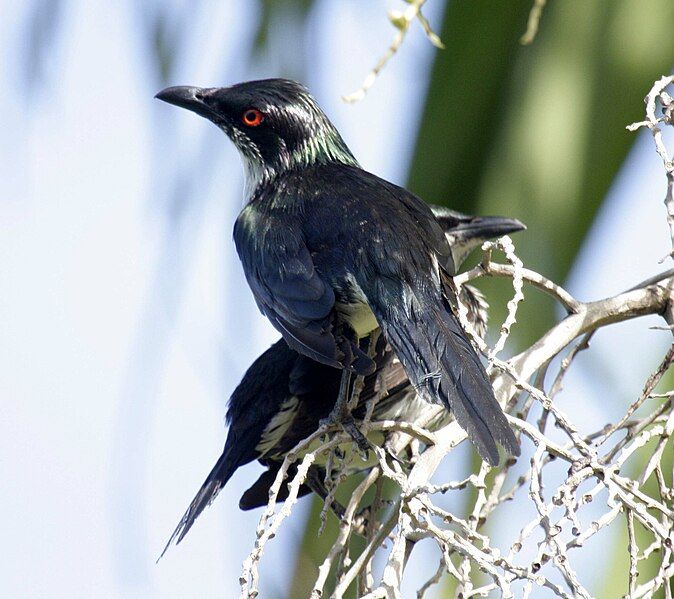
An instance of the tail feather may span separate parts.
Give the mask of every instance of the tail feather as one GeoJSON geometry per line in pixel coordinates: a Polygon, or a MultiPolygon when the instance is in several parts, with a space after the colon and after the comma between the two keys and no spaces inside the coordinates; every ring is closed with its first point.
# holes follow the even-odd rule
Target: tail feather
{"type": "Polygon", "coordinates": [[[235,460],[232,460],[228,452],[224,452],[215,465],[204,482],[177,526],[167,543],[157,561],[161,559],[172,544],[179,544],[191,528],[198,517],[214,500],[220,491],[227,483],[236,469],[235,460]]]}
{"type": "MultiPolygon", "coordinates": [[[[497,441],[512,455],[519,455],[519,445],[497,401],[483,365],[446,300],[438,303],[437,299],[427,298],[420,302],[415,291],[408,287],[404,294],[407,301],[407,313],[398,309],[379,310],[377,315],[387,338],[398,356],[416,390],[432,402],[440,402],[452,411],[458,423],[466,432],[482,458],[492,465],[499,464],[497,441]]],[[[388,302],[388,306],[400,306],[400,302],[388,302]]]]}

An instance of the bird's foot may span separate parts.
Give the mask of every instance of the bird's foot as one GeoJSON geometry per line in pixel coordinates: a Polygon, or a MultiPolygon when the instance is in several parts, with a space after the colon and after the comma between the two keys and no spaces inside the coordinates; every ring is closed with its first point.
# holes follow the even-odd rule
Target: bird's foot
{"type": "Polygon", "coordinates": [[[320,426],[329,426],[340,425],[346,433],[348,433],[356,444],[362,455],[363,460],[367,461],[368,457],[368,453],[371,448],[370,443],[358,427],[352,415],[346,410],[335,413],[334,409],[329,416],[320,421],[320,426]]]}
{"type": "Polygon", "coordinates": [[[351,437],[358,447],[361,453],[361,457],[364,461],[368,461],[368,454],[371,446],[365,435],[361,432],[352,416],[349,414],[348,418],[342,421],[342,427],[351,437]]]}

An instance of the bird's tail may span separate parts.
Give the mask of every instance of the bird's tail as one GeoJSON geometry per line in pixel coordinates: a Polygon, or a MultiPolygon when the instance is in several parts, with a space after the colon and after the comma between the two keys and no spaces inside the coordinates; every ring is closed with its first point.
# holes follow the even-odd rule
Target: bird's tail
{"type": "Polygon", "coordinates": [[[403,365],[412,383],[420,394],[430,401],[443,404],[452,411],[458,423],[466,432],[482,458],[492,465],[498,464],[499,459],[497,441],[511,454],[519,455],[519,445],[497,401],[483,365],[454,314],[447,298],[420,297],[418,291],[408,286],[404,291],[405,310],[398,309],[400,302],[382,303],[376,314],[387,338],[403,365]]]}
{"type": "Polygon", "coordinates": [[[220,491],[230,479],[236,469],[236,460],[233,460],[229,452],[225,451],[218,460],[199,490],[168,541],[157,561],[162,558],[170,546],[174,543],[179,544],[191,528],[196,520],[206,507],[212,503],[220,491]]]}

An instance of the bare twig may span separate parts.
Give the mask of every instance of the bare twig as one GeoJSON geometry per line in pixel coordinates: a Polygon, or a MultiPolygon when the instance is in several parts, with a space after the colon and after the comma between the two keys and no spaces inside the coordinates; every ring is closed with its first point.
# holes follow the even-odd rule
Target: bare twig
{"type": "Polygon", "coordinates": [[[406,0],[408,7],[403,11],[390,11],[389,20],[397,30],[394,39],[384,55],[366,77],[359,89],[350,94],[343,96],[343,100],[350,103],[356,102],[362,99],[375,82],[380,72],[397,52],[401,46],[412,23],[418,20],[430,42],[438,48],[443,49],[444,47],[440,39],[433,31],[430,25],[420,11],[427,0],[406,0]]]}
{"type": "Polygon", "coordinates": [[[541,16],[547,0],[535,0],[529,14],[526,32],[521,37],[519,42],[523,45],[528,45],[533,42],[537,34],[539,27],[541,16]]]}
{"type": "Polygon", "coordinates": [[[642,127],[648,127],[652,134],[656,150],[663,162],[667,179],[667,190],[664,202],[666,207],[667,215],[667,221],[670,231],[672,249],[668,255],[674,258],[674,163],[669,156],[663,141],[662,134],[659,123],[663,122],[672,125],[672,116],[674,112],[674,102],[669,94],[665,91],[668,86],[674,83],[674,76],[664,76],[655,83],[645,99],[646,107],[646,120],[628,125],[627,130],[634,131],[642,127]],[[662,117],[657,117],[656,108],[659,99],[661,104],[663,113],[662,117]]]}
{"type": "Polygon", "coordinates": [[[597,442],[598,445],[603,444],[607,438],[617,430],[623,427],[626,422],[636,411],[650,396],[655,387],[674,360],[674,344],[673,344],[654,373],[651,374],[645,384],[644,388],[638,398],[630,405],[622,418],[617,422],[609,427],[603,435],[597,442]]]}
{"type": "MultiPolygon", "coordinates": [[[[561,303],[568,313],[577,313],[581,304],[565,290],[542,275],[525,268],[521,271],[522,279],[533,286],[548,294],[561,303]]],[[[459,285],[483,276],[493,276],[511,278],[514,276],[514,266],[495,263],[488,261],[484,261],[473,269],[464,273],[458,275],[454,280],[459,285]]]]}

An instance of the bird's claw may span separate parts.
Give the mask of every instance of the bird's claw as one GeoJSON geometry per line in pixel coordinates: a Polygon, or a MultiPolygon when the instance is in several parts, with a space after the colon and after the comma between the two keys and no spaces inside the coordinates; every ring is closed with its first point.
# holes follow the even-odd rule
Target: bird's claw
{"type": "Polygon", "coordinates": [[[368,453],[371,448],[371,446],[364,434],[360,431],[353,418],[349,414],[349,417],[341,422],[343,428],[351,437],[356,444],[361,454],[363,461],[367,461],[368,457],[368,453]]]}
{"type": "Polygon", "coordinates": [[[347,410],[337,413],[334,410],[329,416],[320,420],[320,425],[327,427],[336,425],[340,425],[346,433],[348,433],[356,444],[361,454],[363,461],[368,461],[368,453],[371,449],[371,445],[365,436],[358,427],[353,417],[347,410]]]}

